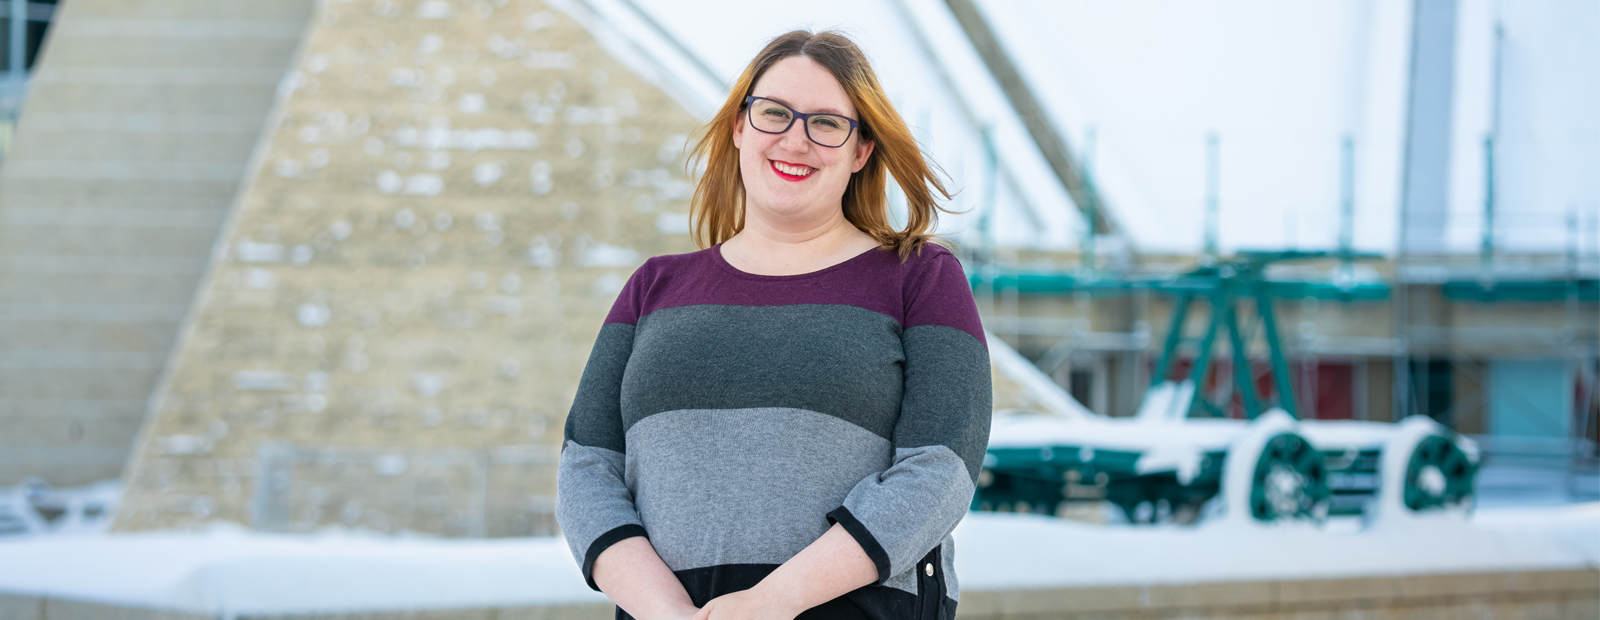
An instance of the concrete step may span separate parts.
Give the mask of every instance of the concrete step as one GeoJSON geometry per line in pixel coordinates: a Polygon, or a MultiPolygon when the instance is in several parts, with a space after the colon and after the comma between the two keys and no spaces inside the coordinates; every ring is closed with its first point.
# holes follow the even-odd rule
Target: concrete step
{"type": "Polygon", "coordinates": [[[0,318],[0,354],[9,351],[46,351],[51,350],[144,352],[165,353],[170,347],[180,325],[176,321],[110,323],[61,320],[23,321],[0,318]]]}
{"type": "Polygon", "coordinates": [[[92,448],[103,450],[125,450],[131,437],[138,431],[144,412],[143,405],[123,411],[121,415],[90,417],[50,415],[0,415],[0,424],[12,431],[0,436],[0,450],[11,450],[40,445],[41,441],[53,446],[92,448]]]}
{"type": "Polygon", "coordinates": [[[57,46],[51,53],[51,65],[59,67],[97,66],[129,66],[256,69],[283,70],[297,45],[297,38],[202,38],[152,37],[145,33],[125,35],[110,35],[75,32],[71,28],[52,34],[73,44],[57,46]]]}
{"type": "Polygon", "coordinates": [[[110,303],[165,304],[186,302],[191,300],[195,286],[200,277],[200,269],[186,268],[131,274],[0,273],[0,302],[60,302],[90,304],[110,303]]]}
{"type": "Polygon", "coordinates": [[[101,201],[134,198],[140,199],[177,198],[187,197],[208,199],[227,203],[231,201],[239,184],[238,180],[127,179],[31,177],[11,174],[8,166],[0,167],[0,206],[13,204],[11,196],[17,195],[34,197],[42,195],[55,195],[57,201],[91,204],[101,201]]]}
{"type": "Polygon", "coordinates": [[[272,104],[277,87],[277,80],[258,79],[243,83],[221,85],[203,84],[133,84],[63,83],[41,84],[31,90],[22,113],[18,133],[20,139],[27,131],[27,118],[32,110],[43,109],[55,112],[133,113],[179,115],[189,114],[204,115],[222,114],[248,116],[252,115],[264,120],[272,104]]]}
{"type": "Polygon", "coordinates": [[[70,18],[75,21],[91,18],[211,20],[273,21],[280,20],[304,23],[314,8],[314,0],[73,0],[62,5],[63,14],[58,15],[58,22],[70,18]]]}
{"type": "MultiPolygon", "coordinates": [[[[9,369],[0,374],[0,393],[9,398],[34,399],[53,399],[78,398],[123,400],[148,398],[150,392],[160,374],[161,368],[157,365],[138,368],[124,369],[106,368],[54,369],[9,369]]],[[[68,462],[64,455],[62,462],[68,462]]]]}
{"type": "MultiPolygon", "coordinates": [[[[136,258],[141,257],[181,258],[202,261],[208,260],[216,233],[216,228],[92,225],[88,226],[68,226],[12,228],[0,228],[0,256],[49,258],[53,256],[74,257],[136,258]]],[[[207,217],[213,221],[219,218],[207,217]]]]}
{"type": "Polygon", "coordinates": [[[38,160],[47,161],[97,161],[230,162],[238,164],[241,170],[250,157],[258,132],[254,131],[194,133],[99,132],[94,134],[74,130],[58,131],[44,131],[32,130],[22,135],[13,145],[27,157],[18,161],[38,160]]]}

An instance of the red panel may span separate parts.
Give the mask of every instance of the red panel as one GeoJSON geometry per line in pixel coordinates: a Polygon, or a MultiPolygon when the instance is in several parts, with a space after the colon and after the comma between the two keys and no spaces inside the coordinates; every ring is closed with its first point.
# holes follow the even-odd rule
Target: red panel
{"type": "Polygon", "coordinates": [[[1316,370],[1316,385],[1314,410],[1303,415],[1306,419],[1351,419],[1353,415],[1353,368],[1350,363],[1340,362],[1318,362],[1316,370]]]}

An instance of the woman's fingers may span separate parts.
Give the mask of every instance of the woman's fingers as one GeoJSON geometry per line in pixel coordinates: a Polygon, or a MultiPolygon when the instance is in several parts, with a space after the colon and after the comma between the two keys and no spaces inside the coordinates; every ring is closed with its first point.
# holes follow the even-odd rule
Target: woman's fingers
{"type": "Polygon", "coordinates": [[[708,601],[706,605],[698,610],[693,617],[692,620],[709,620],[713,608],[718,601],[714,599],[712,601],[708,601]]]}

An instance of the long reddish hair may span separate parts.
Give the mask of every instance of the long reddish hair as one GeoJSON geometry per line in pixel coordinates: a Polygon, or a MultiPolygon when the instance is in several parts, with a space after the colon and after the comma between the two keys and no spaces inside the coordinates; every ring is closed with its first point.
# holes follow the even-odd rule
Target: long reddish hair
{"type": "Polygon", "coordinates": [[[806,56],[828,70],[844,89],[858,113],[860,139],[877,143],[863,168],[852,175],[842,197],[842,211],[848,222],[878,241],[883,247],[897,251],[903,261],[930,239],[940,211],[953,212],[935,203],[935,191],[947,200],[952,196],[934,171],[944,172],[924,155],[908,127],[889,100],[861,50],[852,41],[838,32],[797,30],[776,37],[749,63],[716,115],[701,129],[689,159],[691,168],[702,162],[706,167],[696,187],[691,204],[693,239],[703,249],[727,240],[743,229],[745,191],[732,135],[737,123],[742,122],[744,102],[761,76],[778,61],[793,56],[806,56]],[[904,230],[895,230],[889,222],[887,181],[891,174],[907,198],[907,221],[904,230]]]}

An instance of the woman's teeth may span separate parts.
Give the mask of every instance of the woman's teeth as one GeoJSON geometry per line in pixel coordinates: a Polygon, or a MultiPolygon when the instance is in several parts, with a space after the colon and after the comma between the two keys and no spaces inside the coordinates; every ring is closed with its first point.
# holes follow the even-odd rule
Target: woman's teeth
{"type": "Polygon", "coordinates": [[[795,176],[805,176],[811,173],[814,169],[803,166],[793,166],[774,161],[773,164],[775,168],[784,173],[795,176]]]}

